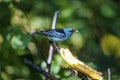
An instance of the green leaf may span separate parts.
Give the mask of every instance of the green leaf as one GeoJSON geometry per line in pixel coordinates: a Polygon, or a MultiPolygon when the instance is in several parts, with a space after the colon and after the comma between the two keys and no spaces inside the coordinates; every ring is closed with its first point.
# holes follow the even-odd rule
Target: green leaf
{"type": "Polygon", "coordinates": [[[108,18],[111,18],[115,17],[115,13],[111,6],[107,5],[102,5],[101,10],[102,15],[108,18]]]}

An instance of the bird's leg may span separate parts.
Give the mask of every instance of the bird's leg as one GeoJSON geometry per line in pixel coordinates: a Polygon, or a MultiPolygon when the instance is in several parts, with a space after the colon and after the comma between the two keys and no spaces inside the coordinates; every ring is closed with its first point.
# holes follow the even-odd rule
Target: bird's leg
{"type": "Polygon", "coordinates": [[[51,44],[55,50],[59,50],[60,48],[52,41],[48,41],[50,42],[50,46],[51,44]]]}

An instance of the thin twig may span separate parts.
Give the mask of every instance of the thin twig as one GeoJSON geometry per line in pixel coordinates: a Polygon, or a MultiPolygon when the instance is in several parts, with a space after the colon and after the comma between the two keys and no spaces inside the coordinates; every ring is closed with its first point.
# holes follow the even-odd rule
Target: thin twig
{"type": "MultiPolygon", "coordinates": [[[[52,60],[53,52],[53,47],[50,45],[48,58],[47,63],[48,63],[47,67],[46,72],[50,73],[51,64],[52,60]]],[[[56,25],[57,18],[59,11],[56,11],[54,14],[52,25],[52,29],[55,29],[56,25]]],[[[47,78],[44,79],[47,80],[47,78]]]]}
{"type": "Polygon", "coordinates": [[[36,45],[39,49],[40,54],[42,58],[45,62],[48,66],[48,64],[47,61],[43,52],[41,51],[44,51],[40,48],[40,44],[38,40],[33,36],[32,36],[34,41],[36,44],[36,45]]]}
{"type": "Polygon", "coordinates": [[[111,71],[109,67],[107,71],[108,73],[108,80],[111,80],[111,71]]]}
{"type": "Polygon", "coordinates": [[[48,78],[52,80],[61,80],[57,78],[52,75],[50,75],[50,74],[46,72],[42,69],[36,65],[34,64],[30,61],[26,59],[24,59],[24,63],[26,64],[37,71],[42,74],[48,78]]]}

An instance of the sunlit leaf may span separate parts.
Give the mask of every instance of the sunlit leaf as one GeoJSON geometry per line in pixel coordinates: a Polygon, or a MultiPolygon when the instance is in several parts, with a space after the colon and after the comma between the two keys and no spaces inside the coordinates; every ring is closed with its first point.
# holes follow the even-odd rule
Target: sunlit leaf
{"type": "Polygon", "coordinates": [[[101,44],[101,46],[105,55],[110,56],[115,56],[116,58],[120,58],[120,39],[119,38],[115,36],[110,34],[106,34],[106,35],[102,37],[101,44]]]}
{"type": "Polygon", "coordinates": [[[74,46],[78,49],[80,49],[83,45],[84,43],[82,35],[79,33],[77,33],[71,36],[73,37],[69,38],[71,39],[71,43],[73,43],[73,47],[74,46]]]}
{"type": "Polygon", "coordinates": [[[21,48],[22,50],[23,46],[23,42],[21,41],[19,36],[13,36],[11,40],[11,46],[15,49],[21,48]]]}
{"type": "Polygon", "coordinates": [[[61,17],[63,18],[67,18],[71,16],[72,16],[73,10],[72,8],[66,8],[68,9],[64,9],[61,13],[61,17]]]}

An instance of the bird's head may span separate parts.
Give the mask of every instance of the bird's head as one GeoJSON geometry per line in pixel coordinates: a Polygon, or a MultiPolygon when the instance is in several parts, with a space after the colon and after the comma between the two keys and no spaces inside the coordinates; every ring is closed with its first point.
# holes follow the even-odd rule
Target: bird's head
{"type": "Polygon", "coordinates": [[[65,28],[64,31],[68,36],[71,36],[74,32],[78,32],[78,30],[75,30],[71,28],[65,28]]]}

